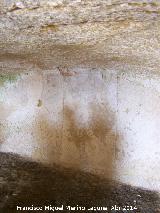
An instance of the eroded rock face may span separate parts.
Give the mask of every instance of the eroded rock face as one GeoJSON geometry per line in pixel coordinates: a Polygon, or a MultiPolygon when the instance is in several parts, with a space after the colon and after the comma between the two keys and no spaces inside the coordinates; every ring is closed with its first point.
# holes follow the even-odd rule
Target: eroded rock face
{"type": "Polygon", "coordinates": [[[51,164],[55,162],[64,166],[76,168],[132,184],[151,189],[160,190],[159,185],[160,178],[159,167],[160,163],[159,146],[159,128],[160,124],[159,113],[159,103],[160,91],[159,84],[160,36],[159,25],[160,5],[158,1],[118,1],[89,0],[29,1],[13,1],[2,0],[0,4],[0,115],[0,151],[12,152],[51,164]]]}
{"type": "Polygon", "coordinates": [[[150,67],[157,70],[159,69],[159,20],[160,6],[158,1],[122,1],[117,0],[109,1],[97,0],[73,1],[69,0],[61,1],[45,1],[41,0],[32,2],[27,0],[21,1],[7,1],[3,0],[1,3],[0,35],[1,55],[7,54],[7,58],[11,60],[17,57],[33,63],[50,69],[54,65],[67,65],[69,66],[78,64],[100,66],[102,65],[113,68],[117,65],[122,65],[126,64],[140,66],[150,67]]]}

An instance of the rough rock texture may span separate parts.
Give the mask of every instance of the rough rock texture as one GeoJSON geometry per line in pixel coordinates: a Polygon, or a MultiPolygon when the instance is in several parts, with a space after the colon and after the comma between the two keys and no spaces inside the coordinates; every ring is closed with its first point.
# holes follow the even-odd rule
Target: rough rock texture
{"type": "MultiPolygon", "coordinates": [[[[60,207],[64,204],[64,212],[125,212],[156,213],[160,212],[160,200],[158,194],[154,192],[132,187],[116,182],[108,182],[104,179],[85,173],[80,172],[76,170],[65,169],[55,165],[51,168],[45,167],[40,164],[36,163],[12,154],[0,153],[0,192],[1,190],[0,199],[0,208],[1,212],[22,212],[16,210],[17,206],[24,207],[41,207],[43,211],[35,211],[38,212],[50,212],[48,211],[44,211],[45,207],[51,205],[51,207],[60,207]],[[87,208],[82,211],[79,209],[72,211],[67,210],[67,206],[77,207],[77,206],[87,208]],[[96,210],[96,207],[108,207],[108,211],[96,210]],[[94,206],[95,210],[87,210],[94,206]],[[115,206],[120,209],[115,210],[115,206]],[[133,210],[134,206],[137,209],[133,210]],[[124,210],[128,208],[128,211],[124,210]]],[[[61,212],[60,210],[55,212],[61,212]]]]}
{"type": "Polygon", "coordinates": [[[27,0],[19,1],[14,0],[10,1],[2,0],[0,2],[0,52],[1,56],[4,60],[0,67],[6,67],[7,71],[11,69],[9,59],[12,64],[12,60],[18,60],[18,64],[15,69],[19,68],[19,63],[25,67],[24,62],[30,62],[40,68],[45,68],[50,69],[55,65],[66,65],[70,66],[80,64],[92,66],[101,66],[102,65],[115,68],[119,65],[129,64],[130,66],[149,67],[155,70],[159,70],[159,52],[160,44],[159,39],[160,35],[159,28],[159,24],[160,6],[159,1],[152,1],[148,0],[140,1],[131,0],[127,1],[123,0],[63,0],[59,0],[55,1],[51,0],[46,1],[42,0],[31,1],[27,0]],[[7,57],[7,65],[4,59],[7,57]]]}
{"type": "Polygon", "coordinates": [[[130,184],[146,187],[150,189],[160,190],[160,178],[159,131],[160,121],[159,117],[160,111],[160,88],[159,84],[160,56],[160,5],[159,1],[144,0],[140,1],[132,0],[127,1],[123,0],[83,0],[38,0],[32,1],[0,0],[0,150],[13,152],[30,156],[35,160],[39,159],[43,162],[57,163],[77,165],[83,170],[100,172],[101,167],[106,172],[111,162],[116,164],[114,168],[117,177],[130,184]],[[96,116],[89,116],[90,109],[88,105],[96,104],[96,116]],[[86,114],[89,119],[81,125],[86,114]],[[104,128],[99,129],[102,120],[105,124],[104,128]],[[105,135],[108,129],[111,134],[111,138],[105,135]],[[63,117],[66,122],[56,123],[63,117]],[[88,120],[91,125],[89,130],[87,125],[88,120]],[[84,141],[87,145],[89,151],[87,153],[84,141]],[[81,154],[86,156],[79,160],[81,154]],[[89,157],[84,155],[89,152],[89,157]],[[85,141],[81,138],[85,135],[85,141]],[[118,146],[115,145],[118,138],[118,146]]]}

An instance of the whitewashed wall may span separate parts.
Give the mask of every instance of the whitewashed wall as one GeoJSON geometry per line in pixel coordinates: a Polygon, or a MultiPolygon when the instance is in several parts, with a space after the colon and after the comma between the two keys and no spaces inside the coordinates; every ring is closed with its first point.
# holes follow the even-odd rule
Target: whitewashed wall
{"type": "Polygon", "coordinates": [[[51,163],[55,162],[69,167],[73,167],[98,174],[137,186],[144,187],[149,189],[160,190],[160,133],[160,95],[159,76],[147,71],[139,72],[127,71],[127,66],[124,71],[120,71],[100,69],[74,68],[70,69],[63,68],[40,72],[36,71],[21,74],[13,81],[9,82],[6,80],[0,87],[0,151],[17,153],[23,156],[28,156],[35,160],[39,160],[46,163],[51,163]]]}

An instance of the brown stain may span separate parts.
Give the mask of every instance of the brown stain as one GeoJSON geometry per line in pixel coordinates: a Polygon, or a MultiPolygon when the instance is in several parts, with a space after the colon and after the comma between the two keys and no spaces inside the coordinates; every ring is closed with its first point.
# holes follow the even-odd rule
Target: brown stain
{"type": "Polygon", "coordinates": [[[96,104],[92,104],[91,108],[92,112],[92,118],[91,127],[94,134],[98,139],[99,137],[99,141],[104,143],[105,141],[106,136],[112,132],[112,128],[113,124],[112,122],[114,122],[113,117],[109,122],[110,116],[111,118],[111,113],[107,108],[107,107],[96,104]]]}
{"type": "Polygon", "coordinates": [[[136,23],[133,18],[127,18],[127,20],[119,20],[114,23],[113,28],[115,30],[119,29],[119,27],[122,28],[126,28],[132,25],[132,24],[136,24],[136,23]]]}
{"type": "Polygon", "coordinates": [[[97,174],[103,173],[104,177],[112,178],[114,168],[114,147],[118,139],[117,134],[112,130],[114,123],[114,119],[107,107],[100,105],[96,104],[91,104],[90,122],[88,126],[84,125],[80,125],[77,121],[76,116],[76,111],[72,109],[68,106],[64,106],[63,112],[63,124],[59,126],[50,122],[43,116],[38,117],[35,128],[36,134],[36,138],[39,148],[36,150],[35,155],[37,158],[50,164],[54,163],[63,164],[63,166],[74,167],[82,170],[87,167],[87,170],[97,174]],[[61,155],[63,159],[61,162],[61,155]],[[72,151],[75,150],[75,152],[72,151]]]}
{"type": "MultiPolygon", "coordinates": [[[[88,128],[79,126],[76,120],[76,118],[75,111],[70,108],[67,106],[65,106],[64,111],[64,119],[65,125],[67,128],[68,135],[67,138],[70,142],[74,143],[77,148],[78,149],[83,152],[86,150],[83,150],[83,149],[85,145],[86,141],[89,142],[92,140],[90,133],[89,135],[89,130],[88,128]]],[[[81,152],[80,154],[82,154],[81,152]]]]}
{"type": "Polygon", "coordinates": [[[6,129],[7,125],[2,121],[4,120],[0,120],[0,149],[1,147],[1,146],[5,141],[6,140],[7,128],[6,129]]]}
{"type": "Polygon", "coordinates": [[[39,99],[37,105],[37,107],[41,107],[43,103],[42,104],[42,100],[39,99]]]}
{"type": "Polygon", "coordinates": [[[53,9],[62,10],[66,7],[65,6],[60,4],[56,5],[53,7],[53,9]]]}
{"type": "Polygon", "coordinates": [[[75,73],[65,72],[66,71],[62,72],[64,71],[60,72],[61,75],[65,77],[73,76],[75,73]]]}
{"type": "Polygon", "coordinates": [[[68,68],[64,67],[63,68],[59,67],[58,68],[59,72],[62,76],[67,77],[72,76],[76,74],[77,73],[73,71],[69,71],[68,68]]]}
{"type": "Polygon", "coordinates": [[[120,136],[114,128],[115,124],[115,118],[107,103],[103,104],[91,104],[91,120],[90,127],[94,136],[97,139],[94,142],[98,147],[95,153],[96,158],[97,156],[97,164],[95,160],[96,168],[97,169],[98,169],[108,178],[112,178],[113,174],[114,174],[115,158],[116,154],[115,151],[115,147],[119,147],[120,136]]]}
{"type": "Polygon", "coordinates": [[[38,150],[37,148],[34,155],[37,159],[41,159],[45,162],[49,162],[51,164],[58,161],[60,153],[60,144],[62,129],[59,127],[48,121],[45,117],[46,116],[40,115],[42,116],[38,116],[38,117],[35,124],[35,132],[32,134],[35,134],[37,144],[38,142],[38,150]]]}
{"type": "Polygon", "coordinates": [[[49,24],[47,25],[41,26],[41,32],[57,32],[59,29],[58,25],[54,24],[49,24]]]}
{"type": "Polygon", "coordinates": [[[113,131],[112,129],[114,121],[109,111],[105,106],[97,104],[91,104],[91,111],[90,115],[91,117],[89,127],[84,127],[77,124],[75,112],[68,107],[65,107],[64,115],[64,119],[66,123],[68,135],[66,139],[66,143],[71,144],[77,148],[79,157],[79,169],[82,169],[88,165],[88,169],[96,173],[103,173],[106,177],[111,178],[113,174],[114,156],[114,148],[116,141],[118,137],[113,131]]]}

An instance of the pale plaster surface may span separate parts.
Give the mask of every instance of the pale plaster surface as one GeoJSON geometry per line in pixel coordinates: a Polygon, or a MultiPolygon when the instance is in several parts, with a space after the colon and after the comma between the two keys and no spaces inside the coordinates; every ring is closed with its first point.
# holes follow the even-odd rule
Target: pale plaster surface
{"type": "Polygon", "coordinates": [[[159,77],[153,75],[150,82],[150,76],[140,74],[136,75],[127,72],[123,73],[111,70],[92,70],[73,68],[68,75],[61,75],[58,69],[51,71],[38,72],[34,71],[20,75],[16,82],[6,83],[1,87],[1,141],[0,150],[4,152],[13,152],[42,162],[51,164],[55,162],[59,164],[102,175],[108,178],[113,178],[134,185],[152,189],[159,190],[159,180],[160,176],[159,171],[160,160],[159,147],[159,95],[159,77]]]}

